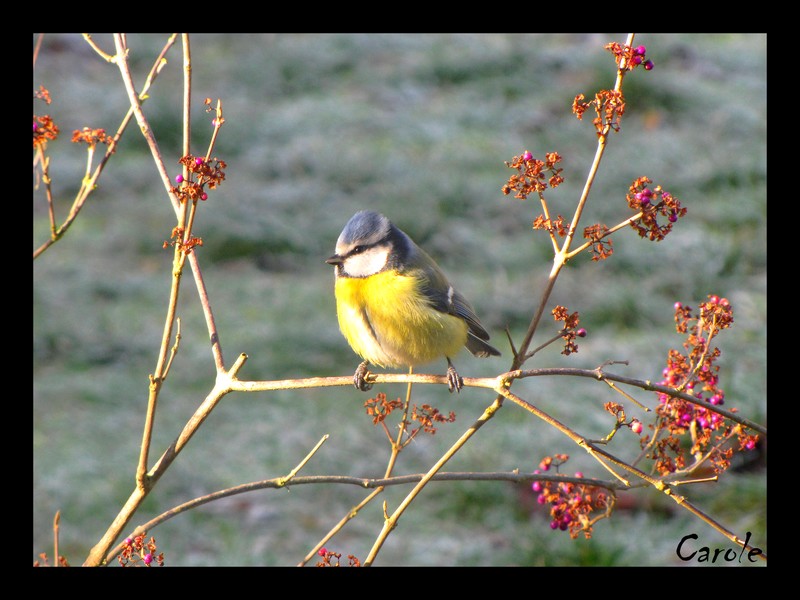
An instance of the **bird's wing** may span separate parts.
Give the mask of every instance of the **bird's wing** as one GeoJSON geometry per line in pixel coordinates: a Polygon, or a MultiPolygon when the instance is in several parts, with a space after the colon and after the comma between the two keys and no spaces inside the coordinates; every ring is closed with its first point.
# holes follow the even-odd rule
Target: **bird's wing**
{"type": "Polygon", "coordinates": [[[450,296],[450,301],[449,312],[462,318],[467,322],[470,332],[477,337],[484,340],[488,340],[490,336],[478,319],[473,308],[461,293],[451,287],[452,292],[450,296]]]}
{"type": "MultiPolygon", "coordinates": [[[[480,339],[488,340],[490,336],[480,322],[473,308],[463,295],[451,285],[444,274],[432,259],[429,259],[429,265],[416,274],[420,279],[420,287],[422,292],[429,300],[432,307],[441,312],[457,316],[465,320],[471,333],[480,339]]],[[[416,252],[425,253],[418,246],[416,252]]]]}
{"type": "Polygon", "coordinates": [[[468,327],[468,334],[466,346],[473,354],[480,357],[499,356],[500,352],[486,342],[491,337],[480,322],[473,308],[463,295],[452,287],[441,270],[431,261],[432,266],[421,270],[417,275],[420,279],[420,288],[432,307],[438,311],[456,316],[463,319],[468,327]]]}

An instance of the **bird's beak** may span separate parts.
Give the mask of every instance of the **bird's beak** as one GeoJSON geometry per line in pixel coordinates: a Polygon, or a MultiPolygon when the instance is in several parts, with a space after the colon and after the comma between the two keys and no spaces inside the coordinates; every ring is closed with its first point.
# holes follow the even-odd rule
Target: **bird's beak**
{"type": "Polygon", "coordinates": [[[332,256],[325,260],[325,262],[331,265],[337,266],[342,264],[343,262],[343,258],[336,254],[332,256]]]}

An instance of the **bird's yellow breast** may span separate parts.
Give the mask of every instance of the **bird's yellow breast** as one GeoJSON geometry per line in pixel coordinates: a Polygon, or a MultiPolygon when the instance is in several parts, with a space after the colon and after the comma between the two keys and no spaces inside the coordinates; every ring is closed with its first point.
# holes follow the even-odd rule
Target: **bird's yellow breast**
{"type": "Polygon", "coordinates": [[[399,274],[393,271],[384,271],[365,278],[337,277],[335,287],[338,319],[341,331],[354,351],[364,359],[377,366],[386,367],[410,366],[427,363],[438,358],[455,356],[466,342],[468,328],[464,320],[456,316],[435,310],[419,290],[419,282],[415,277],[399,274]]]}

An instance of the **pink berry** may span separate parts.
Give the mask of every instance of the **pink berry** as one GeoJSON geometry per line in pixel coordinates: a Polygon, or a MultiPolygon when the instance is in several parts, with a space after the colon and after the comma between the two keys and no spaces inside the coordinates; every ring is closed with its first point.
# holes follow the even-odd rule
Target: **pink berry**
{"type": "Polygon", "coordinates": [[[318,555],[324,557],[327,553],[327,552],[326,548],[323,547],[318,550],[318,555]]]}
{"type": "Polygon", "coordinates": [[[179,174],[175,178],[176,183],[181,184],[184,180],[183,176],[179,174]]]}
{"type": "Polygon", "coordinates": [[[147,553],[144,557],[143,559],[144,563],[149,565],[152,562],[153,558],[152,554],[151,553],[147,553]]]}
{"type": "Polygon", "coordinates": [[[634,49],[634,54],[638,55],[640,56],[645,54],[646,52],[646,48],[644,45],[640,45],[634,49]]]}
{"type": "Polygon", "coordinates": [[[645,71],[646,70],[651,70],[654,68],[654,64],[651,60],[647,60],[644,64],[645,71]]]}
{"type": "Polygon", "coordinates": [[[199,198],[203,201],[207,200],[208,196],[204,191],[199,198]]]}
{"type": "Polygon", "coordinates": [[[525,162],[532,160],[533,156],[532,155],[529,151],[526,150],[523,154],[522,157],[523,161],[527,161],[525,162]]]}
{"type": "Polygon", "coordinates": [[[641,433],[643,429],[643,424],[639,421],[633,421],[631,424],[631,429],[634,433],[639,434],[641,433]]]}
{"type": "Polygon", "coordinates": [[[198,156],[195,160],[195,164],[198,166],[202,165],[203,163],[203,159],[199,157],[198,156]]]}

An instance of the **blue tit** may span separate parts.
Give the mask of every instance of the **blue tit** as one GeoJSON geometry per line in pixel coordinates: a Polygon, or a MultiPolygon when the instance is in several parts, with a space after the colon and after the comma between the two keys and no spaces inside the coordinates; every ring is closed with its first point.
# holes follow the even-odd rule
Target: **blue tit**
{"type": "Polygon", "coordinates": [[[369,364],[385,367],[416,366],[444,357],[447,361],[449,389],[460,391],[464,383],[450,360],[465,346],[474,355],[480,357],[499,356],[500,352],[486,342],[490,336],[479,321],[471,305],[450,283],[438,265],[402,231],[381,214],[371,211],[360,211],[353,216],[344,228],[337,241],[334,255],[325,261],[335,267],[335,294],[340,330],[354,351],[364,360],[355,372],[354,383],[357,389],[365,391],[373,386],[366,381],[369,364]]]}

